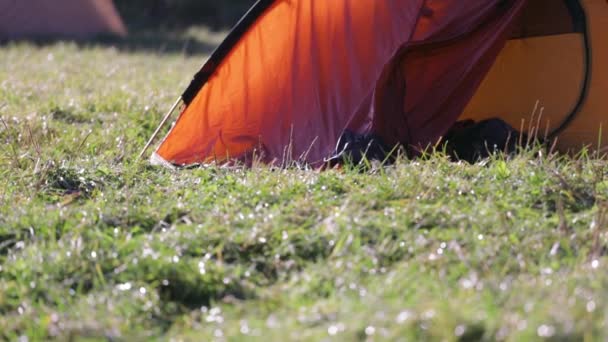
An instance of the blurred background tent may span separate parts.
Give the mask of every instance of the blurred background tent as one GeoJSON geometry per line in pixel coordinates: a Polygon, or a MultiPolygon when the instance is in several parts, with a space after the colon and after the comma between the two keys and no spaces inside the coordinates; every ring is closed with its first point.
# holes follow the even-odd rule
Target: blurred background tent
{"type": "Polygon", "coordinates": [[[99,35],[113,35],[124,36],[127,32],[119,14],[113,4],[112,0],[0,0],[0,39],[47,38],[88,38],[99,35]]]}
{"type": "Polygon", "coordinates": [[[115,3],[130,29],[138,30],[143,29],[168,29],[172,30],[202,25],[218,30],[232,27],[255,2],[254,0],[140,0],[122,0],[115,3]]]}

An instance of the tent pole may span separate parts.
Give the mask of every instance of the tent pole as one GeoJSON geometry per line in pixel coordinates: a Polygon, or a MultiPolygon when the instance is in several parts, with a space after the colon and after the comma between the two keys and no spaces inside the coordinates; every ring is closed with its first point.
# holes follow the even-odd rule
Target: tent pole
{"type": "Polygon", "coordinates": [[[146,152],[160,132],[161,130],[164,126],[173,113],[180,104],[182,101],[182,97],[180,96],[170,110],[164,117],[159,125],[145,146],[142,150],[137,159],[138,160],[140,160],[146,152]]]}

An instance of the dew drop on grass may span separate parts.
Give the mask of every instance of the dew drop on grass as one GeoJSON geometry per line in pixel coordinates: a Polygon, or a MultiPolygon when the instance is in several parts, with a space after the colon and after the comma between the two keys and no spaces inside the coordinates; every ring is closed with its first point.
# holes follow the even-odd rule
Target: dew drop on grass
{"type": "Polygon", "coordinates": [[[250,329],[247,322],[245,321],[241,321],[240,324],[240,330],[241,334],[246,335],[248,335],[250,333],[250,329]]]}
{"type": "Polygon", "coordinates": [[[522,331],[526,329],[528,324],[526,320],[521,320],[517,322],[517,329],[520,331],[522,331]]]}
{"type": "Polygon", "coordinates": [[[551,275],[553,272],[554,271],[550,268],[542,268],[541,270],[541,274],[546,275],[551,275]]]}
{"type": "Polygon", "coordinates": [[[338,329],[337,326],[333,325],[332,324],[329,328],[328,326],[328,333],[330,336],[334,336],[338,333],[338,329]]]}
{"type": "Polygon", "coordinates": [[[345,331],[346,330],[346,326],[342,323],[338,323],[328,327],[328,333],[330,336],[334,336],[341,332],[345,331]]]}
{"type": "Polygon", "coordinates": [[[560,243],[559,242],[555,242],[557,243],[554,243],[551,249],[549,254],[550,256],[554,256],[557,255],[558,252],[560,247],[560,243]]]}
{"type": "Polygon", "coordinates": [[[52,313],[50,316],[50,320],[52,323],[56,323],[59,322],[59,315],[56,313],[52,313]]]}
{"type": "Polygon", "coordinates": [[[459,325],[455,328],[454,333],[456,337],[460,337],[464,335],[466,331],[466,326],[464,325],[459,325]]]}
{"type": "Polygon", "coordinates": [[[545,338],[549,338],[555,335],[555,329],[553,326],[544,324],[540,326],[539,326],[537,330],[537,333],[539,337],[545,338]]]}
{"type": "Polygon", "coordinates": [[[272,314],[267,318],[266,322],[266,326],[271,329],[274,329],[279,327],[279,322],[277,318],[274,314],[272,314]]]}
{"type": "Polygon", "coordinates": [[[154,306],[154,304],[150,301],[146,301],[146,302],[143,308],[145,312],[146,311],[150,311],[154,306]]]}
{"type": "Polygon", "coordinates": [[[133,285],[129,282],[125,283],[119,284],[118,283],[117,288],[120,291],[127,291],[131,290],[132,286],[133,285]]]}

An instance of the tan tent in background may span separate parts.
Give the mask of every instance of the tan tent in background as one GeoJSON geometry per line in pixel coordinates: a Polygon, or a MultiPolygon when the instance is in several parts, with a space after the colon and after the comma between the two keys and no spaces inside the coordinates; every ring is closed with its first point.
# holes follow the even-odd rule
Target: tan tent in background
{"type": "Polygon", "coordinates": [[[122,36],[126,35],[126,29],[112,1],[108,0],[0,0],[0,39],[43,38],[75,38],[79,39],[86,38],[101,34],[110,34],[122,36]]]}

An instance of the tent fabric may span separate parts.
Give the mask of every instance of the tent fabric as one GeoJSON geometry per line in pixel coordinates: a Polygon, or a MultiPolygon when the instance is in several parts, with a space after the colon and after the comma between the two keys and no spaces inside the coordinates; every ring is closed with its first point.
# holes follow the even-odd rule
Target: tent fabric
{"type": "MultiPolygon", "coordinates": [[[[587,18],[587,29],[586,48],[588,56],[589,75],[585,83],[578,88],[583,88],[581,108],[563,132],[559,134],[557,145],[560,150],[577,152],[583,146],[589,146],[606,151],[606,144],[608,140],[608,97],[608,62],[608,44],[606,38],[606,33],[608,29],[608,1],[600,0],[584,0],[580,2],[584,5],[587,18]]],[[[540,101],[544,104],[554,100],[554,98],[544,98],[540,101]]],[[[566,84],[558,84],[562,87],[566,84]]]]}
{"type": "MultiPolygon", "coordinates": [[[[464,111],[463,118],[481,120],[493,117],[500,117],[516,128],[522,127],[522,121],[526,130],[530,124],[538,126],[540,137],[544,138],[545,132],[557,132],[549,138],[556,138],[556,148],[563,152],[578,152],[583,146],[601,150],[608,140],[608,101],[605,94],[608,94],[608,62],[608,46],[605,35],[608,28],[608,2],[603,0],[582,0],[577,2],[579,9],[584,15],[584,23],[573,30],[557,32],[544,36],[525,37],[509,40],[472,100],[464,111]]],[[[563,16],[558,8],[546,6],[544,10],[544,17],[539,15],[539,21],[549,21],[541,18],[558,18],[563,21],[563,16]]],[[[536,1],[530,1],[530,6],[535,5],[536,1]]],[[[531,14],[525,14],[529,19],[531,14]]]]}
{"type": "Polygon", "coordinates": [[[122,36],[127,32],[123,23],[111,0],[0,0],[0,39],[45,38],[49,37],[72,38],[85,38],[100,34],[112,34],[122,36]]]}
{"type": "Polygon", "coordinates": [[[527,2],[524,9],[515,24],[510,38],[523,38],[581,32],[585,29],[584,24],[584,12],[577,0],[535,0],[527,2]]]}
{"type": "MultiPolygon", "coordinates": [[[[561,145],[566,149],[597,141],[597,128],[605,123],[608,73],[608,45],[603,40],[608,24],[608,3],[604,0],[384,0],[282,1],[260,0],[236,31],[202,68],[184,95],[185,108],[151,160],[167,164],[182,165],[258,157],[268,164],[297,159],[317,166],[335,151],[336,142],[345,131],[360,136],[376,136],[389,146],[400,144],[413,154],[438,141],[458,119],[473,118],[479,120],[497,117],[518,128],[523,119],[529,120],[536,102],[544,108],[543,124],[559,135],[561,145]]],[[[604,131],[604,139],[608,138],[608,126],[604,131]]]]}
{"type": "MultiPolygon", "coordinates": [[[[392,146],[399,144],[413,148],[413,153],[437,142],[459,117],[501,50],[507,37],[510,33],[510,25],[524,2],[520,2],[508,10],[495,5],[488,8],[489,16],[485,23],[475,24],[472,28],[459,30],[451,27],[447,36],[436,36],[434,23],[428,22],[428,33],[419,31],[414,35],[414,42],[424,42],[423,45],[413,47],[405,46],[399,56],[393,60],[396,65],[390,65],[384,74],[389,76],[386,81],[382,78],[375,92],[375,100],[366,116],[371,125],[349,126],[352,131],[369,131],[383,138],[384,142],[392,146]],[[466,39],[454,39],[449,36],[458,37],[466,34],[466,39]]],[[[471,14],[463,13],[463,17],[453,18],[454,22],[460,23],[471,14]]],[[[445,9],[450,14],[462,5],[456,4],[445,9]]]]}
{"type": "Polygon", "coordinates": [[[359,134],[377,133],[388,142],[422,146],[437,140],[457,118],[503,46],[510,28],[526,1],[480,0],[337,0],[333,1],[276,1],[246,33],[184,111],[156,153],[164,160],[180,165],[242,157],[256,148],[267,162],[279,162],[286,158],[301,159],[312,164],[318,164],[331,154],[341,133],[347,127],[359,134]]]}
{"type": "Polygon", "coordinates": [[[540,116],[542,107],[541,130],[553,131],[565,120],[579,100],[585,79],[585,56],[582,37],[577,34],[567,34],[562,36],[536,37],[509,41],[464,112],[466,118],[481,120],[490,116],[497,116],[503,118],[511,125],[519,128],[523,119],[525,128],[531,123],[533,112],[536,106],[536,117],[540,116]],[[548,55],[559,53],[559,58],[547,58],[548,55]]]}
{"type": "Polygon", "coordinates": [[[598,0],[584,0],[585,7],[588,18],[588,40],[591,63],[590,67],[591,73],[588,80],[587,91],[580,113],[575,117],[569,127],[560,136],[558,143],[562,149],[568,149],[590,144],[604,149],[608,140],[608,99],[606,95],[608,91],[608,47],[606,36],[608,28],[608,1],[598,0]]]}

